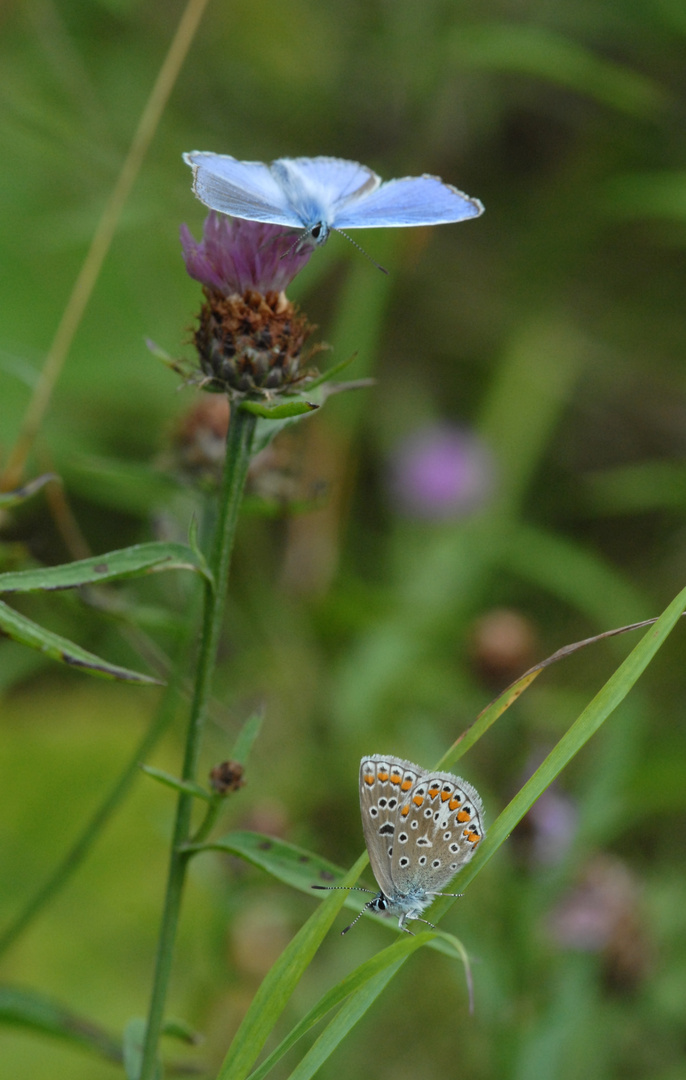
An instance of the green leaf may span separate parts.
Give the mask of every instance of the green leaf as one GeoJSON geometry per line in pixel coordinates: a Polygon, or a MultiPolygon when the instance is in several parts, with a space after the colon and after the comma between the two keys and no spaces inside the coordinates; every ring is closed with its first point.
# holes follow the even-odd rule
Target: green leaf
{"type": "Polygon", "coordinates": [[[260,708],[250,715],[243,724],[234,744],[232,751],[231,757],[242,764],[246,764],[253,745],[261,729],[264,718],[264,710],[260,708]]]}
{"type": "MultiPolygon", "coordinates": [[[[262,1080],[285,1053],[335,1006],[345,1002],[342,1008],[309,1050],[291,1075],[291,1079],[304,1080],[314,1074],[373,1003],[391,979],[414,951],[441,938],[449,945],[449,955],[458,957],[468,970],[468,959],[463,944],[452,935],[439,931],[423,931],[414,936],[403,935],[394,943],[360,965],[334,987],[328,991],[254,1072],[250,1074],[250,1080],[262,1080]]],[[[471,980],[468,979],[470,1003],[471,1007],[471,980]]]]}
{"type": "MultiPolygon", "coordinates": [[[[285,1038],[255,1071],[250,1074],[250,1080],[262,1080],[290,1048],[329,1012],[352,994],[361,990],[391,968],[389,976],[395,973],[403,960],[436,936],[434,932],[423,932],[415,936],[403,935],[402,939],[385,948],[363,963],[322,996],[313,1008],[296,1024],[285,1038]]],[[[305,1057],[301,1065],[317,1050],[318,1068],[333,1049],[333,1044],[321,1054],[329,1042],[325,1031],[305,1057]]],[[[352,1027],[352,1023],[344,1024],[336,1045],[352,1027]]],[[[388,977],[381,981],[379,992],[386,985],[388,977]]],[[[369,1007],[370,1000],[363,1010],[369,1007]]]]}
{"type": "MultiPolygon", "coordinates": [[[[193,854],[214,850],[228,853],[241,858],[268,873],[277,880],[316,899],[318,895],[312,890],[316,886],[339,886],[349,883],[349,873],[323,858],[285,841],[254,832],[235,831],[210,842],[186,844],[183,849],[193,854]]],[[[341,904],[358,914],[363,903],[355,893],[340,892],[341,904]]],[[[430,948],[452,956],[454,950],[438,938],[430,943],[430,948]]],[[[365,912],[365,917],[376,921],[390,930],[394,929],[394,923],[381,915],[365,912]]],[[[368,892],[377,892],[376,888],[369,887],[368,892]]]]}
{"type": "Polygon", "coordinates": [[[350,365],[356,357],[355,352],[346,359],[339,362],[315,378],[307,384],[307,392],[311,391],[331,381],[337,375],[350,365]]]}
{"type": "Polygon", "coordinates": [[[200,785],[191,781],[183,781],[165,771],[143,764],[140,767],[143,772],[164,785],[178,792],[187,794],[210,803],[214,801],[214,796],[200,785]]]}
{"type": "MultiPolygon", "coordinates": [[[[259,418],[253,443],[253,454],[257,453],[268,445],[277,433],[287,426],[298,421],[304,416],[321,407],[331,395],[351,389],[364,388],[372,384],[373,380],[362,380],[355,382],[327,385],[329,380],[352,361],[354,355],[334,367],[308,384],[305,391],[296,397],[301,406],[295,412],[286,404],[283,411],[277,414],[276,408],[266,411],[264,406],[257,403],[243,402],[241,407],[245,408],[249,406],[248,411],[256,412],[259,418]]],[[[295,395],[288,400],[295,406],[295,395]]]]}
{"type": "MultiPolygon", "coordinates": [[[[498,817],[474,857],[461,874],[460,887],[466,886],[494,854],[535,802],[596,732],[627,695],[666,639],[686,608],[686,588],[681,591],[655,623],[648,630],[633,650],[558,742],[546,759],[498,817]]],[[[499,698],[482,713],[473,727],[480,733],[507,707],[499,698]]],[[[508,696],[508,704],[521,692],[520,683],[528,685],[535,675],[525,676],[501,697],[508,696]]],[[[461,743],[442,759],[442,765],[448,766],[461,755],[462,747],[461,743]]],[[[452,902],[440,899],[432,911],[440,913],[452,902]]],[[[470,746],[478,738],[478,734],[469,740],[470,746]]]]}
{"type": "Polygon", "coordinates": [[[151,542],[121,549],[101,555],[57,566],[0,574],[0,593],[24,592],[40,590],[57,590],[97,584],[168,570],[188,569],[201,573],[206,579],[211,580],[211,576],[204,558],[200,552],[181,543],[151,542]]]}
{"type": "Polygon", "coordinates": [[[118,1062],[123,1059],[119,1042],[93,1022],[69,1010],[50,997],[31,990],[17,989],[10,986],[0,986],[0,1023],[28,1028],[36,1032],[68,1041],[87,1049],[108,1060],[118,1062]]]}
{"type": "Polygon", "coordinates": [[[663,89],[642,74],[598,54],[571,39],[539,26],[523,23],[516,24],[490,23],[460,27],[453,41],[453,56],[462,68],[515,72],[562,86],[595,99],[610,107],[634,116],[648,116],[667,103],[667,98],[663,89]]]}
{"type": "MultiPolygon", "coordinates": [[[[624,698],[655,654],[686,607],[685,588],[627,658],[564,736],[541,766],[491,827],[484,843],[460,876],[460,887],[467,885],[509,835],[513,828],[533,803],[624,698]]],[[[244,1080],[335,916],[346,901],[342,892],[333,890],[289,945],[265,978],[243,1021],[220,1071],[218,1080],[244,1080]]],[[[234,834],[199,850],[213,847],[237,853],[300,889],[304,876],[297,863],[297,850],[282,842],[268,841],[260,847],[260,839],[250,834],[234,834]]],[[[389,968],[359,986],[350,996],[326,1033],[316,1054],[325,1058],[381,991],[394,972],[389,968]]],[[[539,673],[534,671],[521,679],[483,712],[469,733],[471,745],[539,673]]],[[[364,854],[341,884],[353,884],[368,859],[364,854]]],[[[451,898],[439,898],[432,909],[433,917],[440,917],[452,902],[451,898]]],[[[303,864],[309,876],[320,861],[304,852],[303,864]]],[[[444,766],[460,756],[465,740],[444,757],[444,766]]],[[[304,1058],[301,1072],[296,1071],[297,1080],[313,1074],[304,1058]]],[[[337,883],[335,866],[323,864],[337,883]]]]}
{"type": "MultiPolygon", "coordinates": [[[[331,926],[344,901],[345,892],[333,891],[319,906],[286,948],[262,982],[236,1034],[216,1080],[243,1080],[247,1076],[293,992],[331,926]]],[[[367,861],[366,852],[356,863],[342,882],[346,885],[353,885],[367,861]]]]}
{"type": "Polygon", "coordinates": [[[403,958],[379,973],[351,994],[304,1057],[291,1075],[289,1080],[302,1080],[307,1076],[312,1076],[374,1003],[402,966],[406,958],[403,958]]]}
{"type": "Polygon", "coordinates": [[[285,841],[254,832],[237,831],[201,845],[188,845],[186,849],[196,853],[213,850],[230,853],[269,873],[278,880],[315,898],[312,889],[313,884],[336,885],[347,881],[347,874],[331,862],[285,841]]]}
{"type": "Polygon", "coordinates": [[[239,407],[243,410],[259,417],[269,420],[291,419],[306,415],[318,409],[320,406],[308,400],[302,395],[293,395],[285,399],[279,399],[279,403],[270,405],[252,400],[245,400],[241,402],[239,407]]]}
{"type": "Polygon", "coordinates": [[[160,680],[110,663],[81,648],[74,643],[40,626],[0,601],[0,632],[14,640],[38,650],[51,658],[72,667],[80,668],[98,677],[120,680],[149,685],[161,685],[160,680]]]}
{"type": "Polygon", "coordinates": [[[55,474],[51,473],[46,473],[11,492],[0,493],[0,510],[9,508],[15,505],[25,501],[32,496],[48,483],[52,481],[60,482],[60,478],[55,474]]]}
{"type": "Polygon", "coordinates": [[[165,1019],[162,1028],[162,1034],[169,1037],[191,1045],[197,1045],[203,1041],[203,1035],[187,1022],[181,1019],[171,1017],[165,1019]]]}

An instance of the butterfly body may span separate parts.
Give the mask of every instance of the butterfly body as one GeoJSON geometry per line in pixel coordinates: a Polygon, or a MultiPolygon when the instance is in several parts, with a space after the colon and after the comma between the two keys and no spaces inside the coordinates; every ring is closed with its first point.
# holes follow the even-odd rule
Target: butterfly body
{"type": "Polygon", "coordinates": [[[235,217],[304,230],[305,238],[317,246],[323,244],[332,230],[443,224],[478,216],[484,211],[481,203],[434,176],[425,175],[382,182],[379,176],[366,166],[339,158],[321,156],[313,158],[280,158],[270,164],[240,161],[228,155],[194,151],[184,155],[184,160],[193,169],[193,190],[199,200],[212,209],[235,217]]]}

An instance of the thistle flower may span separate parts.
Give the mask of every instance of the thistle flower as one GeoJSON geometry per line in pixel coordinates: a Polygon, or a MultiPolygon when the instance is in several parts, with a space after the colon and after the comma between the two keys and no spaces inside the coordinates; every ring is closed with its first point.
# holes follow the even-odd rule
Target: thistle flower
{"type": "Polygon", "coordinates": [[[179,232],[188,275],[203,283],[206,301],[202,308],[194,338],[207,389],[227,393],[233,397],[269,395],[293,388],[307,379],[309,372],[300,369],[301,353],[312,327],[285,296],[284,289],[309,259],[313,249],[300,243],[297,233],[274,225],[236,219],[210,212],[204,224],[202,241],[196,242],[184,224],[179,232]]]}
{"type": "Polygon", "coordinates": [[[202,240],[196,243],[185,223],[181,226],[180,233],[183,255],[189,275],[210,290],[226,297],[252,290],[265,294],[272,292],[282,292],[309,260],[314,250],[312,245],[302,245],[298,232],[281,226],[238,219],[210,211],[204,223],[202,240]]]}

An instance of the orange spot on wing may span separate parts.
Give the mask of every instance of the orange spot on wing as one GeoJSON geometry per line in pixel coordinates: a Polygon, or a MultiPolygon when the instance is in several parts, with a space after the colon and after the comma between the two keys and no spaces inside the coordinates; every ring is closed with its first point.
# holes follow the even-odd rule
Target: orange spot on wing
{"type": "Polygon", "coordinates": [[[471,815],[465,810],[460,810],[457,815],[457,821],[461,822],[471,821],[471,815]]]}
{"type": "Polygon", "coordinates": [[[409,805],[402,807],[401,814],[401,816],[406,817],[409,813],[410,808],[409,805]]]}
{"type": "Polygon", "coordinates": [[[388,772],[379,770],[378,777],[382,782],[387,782],[389,776],[388,772]]]}
{"type": "Polygon", "coordinates": [[[420,795],[415,795],[412,800],[418,807],[421,807],[424,801],[424,797],[420,795]]]}
{"type": "Polygon", "coordinates": [[[440,788],[438,786],[434,786],[430,788],[429,789],[429,793],[428,791],[429,797],[433,799],[439,792],[440,788]]]}
{"type": "Polygon", "coordinates": [[[364,780],[369,786],[373,785],[375,779],[373,775],[369,774],[365,774],[364,776],[364,780]]]}
{"type": "Polygon", "coordinates": [[[402,781],[401,788],[402,791],[409,791],[412,786],[412,780],[408,778],[402,781]]]}
{"type": "Polygon", "coordinates": [[[451,793],[447,791],[442,791],[441,794],[441,800],[444,802],[449,799],[451,798],[451,793]]]}
{"type": "Polygon", "coordinates": [[[459,806],[461,801],[459,797],[455,796],[451,800],[449,804],[449,810],[455,810],[459,806]]]}

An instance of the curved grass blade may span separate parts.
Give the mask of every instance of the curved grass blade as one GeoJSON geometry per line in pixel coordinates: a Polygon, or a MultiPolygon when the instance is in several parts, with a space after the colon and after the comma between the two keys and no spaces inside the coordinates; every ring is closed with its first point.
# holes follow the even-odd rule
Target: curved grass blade
{"type": "MultiPolygon", "coordinates": [[[[295,1069],[290,1075],[289,1080],[306,1080],[315,1074],[353,1027],[371,1006],[410,956],[404,955],[398,959],[390,966],[353,992],[295,1069]]],[[[465,950],[459,941],[451,935],[439,931],[437,935],[449,941],[466,965],[471,1013],[473,1009],[471,975],[465,950]]],[[[417,938],[424,938],[423,945],[432,945],[431,938],[435,939],[436,933],[422,932],[417,938]]],[[[391,949],[399,949],[405,943],[399,940],[391,949]]]]}
{"type": "MultiPolygon", "coordinates": [[[[655,625],[659,621],[656,617],[610,630],[562,647],[545,659],[536,664],[502,691],[477,717],[475,721],[463,732],[440,760],[436,767],[441,769],[450,767],[470,749],[486,731],[528,687],[543,670],[557,662],[592,644],[621,635],[625,633],[655,625]]],[[[680,618],[686,613],[682,611],[680,618]]]]}
{"type": "Polygon", "coordinates": [[[25,501],[51,481],[59,482],[59,477],[53,473],[46,473],[28,482],[15,490],[7,492],[0,492],[0,510],[6,510],[13,506],[25,501]]]}
{"type": "Polygon", "coordinates": [[[151,676],[112,664],[81,648],[74,643],[40,626],[0,601],[0,633],[41,652],[53,659],[72,667],[81,668],[89,673],[102,678],[120,680],[147,685],[161,685],[161,681],[151,676]]]}
{"type": "MultiPolygon", "coordinates": [[[[277,880],[316,899],[322,898],[313,895],[312,888],[316,885],[343,887],[348,883],[348,873],[328,860],[285,841],[257,833],[236,831],[214,841],[188,844],[181,850],[194,854],[212,850],[221,851],[237,856],[268,873],[277,880]]],[[[345,893],[341,904],[358,914],[361,906],[360,900],[353,894],[345,893]]],[[[439,936],[430,942],[429,947],[452,956],[455,949],[446,946],[439,936]]],[[[382,916],[365,911],[365,917],[372,919],[391,930],[395,930],[395,924],[382,916]]],[[[377,890],[370,888],[371,893],[377,890]]]]}
{"type": "MultiPolygon", "coordinates": [[[[436,935],[434,932],[423,932],[413,937],[404,934],[402,939],[382,950],[363,963],[322,996],[315,1006],[298,1022],[284,1039],[256,1070],[250,1074],[249,1080],[262,1080],[279,1060],[313,1027],[332,1009],[341,1004],[351,995],[361,990],[370,983],[375,983],[379,975],[386,975],[387,969],[392,968],[391,977],[406,958],[436,935]]],[[[384,979],[380,981],[382,989],[388,980],[384,979]]],[[[369,1004],[377,996],[378,992],[370,999],[369,1004]]]]}
{"type": "Polygon", "coordinates": [[[347,883],[347,874],[331,862],[285,841],[254,832],[236,831],[218,839],[200,844],[187,844],[183,850],[193,854],[212,850],[225,852],[239,857],[270,874],[278,880],[312,896],[312,885],[316,883],[337,885],[347,883]]]}
{"type": "MultiPolygon", "coordinates": [[[[548,757],[501,814],[491,828],[482,848],[459,877],[461,885],[468,884],[509,835],[513,828],[564,767],[592,736],[627,694],[649,663],[683,613],[686,606],[685,588],[654,624],[648,632],[562,738],[548,757]]],[[[392,968],[386,968],[352,992],[336,1016],[290,1075],[289,1080],[308,1080],[378,996],[404,961],[404,957],[392,968]]],[[[557,658],[556,654],[519,681],[495,702],[493,721],[532,680],[538,672],[557,658]]],[[[432,917],[439,919],[452,903],[452,899],[438,899],[432,910],[432,917]]],[[[251,1076],[251,1080],[261,1080],[263,1066],[251,1076]]],[[[560,651],[565,655],[570,648],[582,647],[587,641],[560,651]]],[[[445,934],[458,947],[457,939],[445,934]]],[[[623,633],[628,627],[610,633],[623,633]]]]}
{"type": "Polygon", "coordinates": [[[0,593],[27,592],[41,590],[60,590],[103,583],[162,571],[184,569],[198,572],[211,582],[209,567],[200,552],[184,544],[160,542],[149,542],[62,565],[0,574],[0,593]]]}
{"type": "Polygon", "coordinates": [[[52,998],[34,991],[5,986],[0,986],[0,1023],[27,1028],[39,1033],[64,1040],[88,1050],[110,1061],[122,1062],[122,1052],[120,1042],[92,1022],[68,1009],[52,998]]]}
{"type": "MultiPolygon", "coordinates": [[[[627,694],[658,650],[686,607],[685,588],[652,627],[562,738],[545,761],[496,821],[482,847],[460,876],[461,885],[468,883],[495,852],[533,803],[578,751],[592,736],[627,694]]],[[[248,1012],[219,1073],[218,1080],[244,1080],[292,992],[345,899],[345,894],[332,892],[292,941],[264,980],[248,1012]]],[[[352,993],[327,1031],[309,1053],[315,1056],[303,1060],[291,1079],[304,1080],[331,1051],[392,977],[395,971],[388,967],[352,993]]],[[[486,728],[546,665],[540,665],[519,680],[482,714],[486,728]]],[[[364,854],[343,883],[353,884],[368,858],[364,854]]],[[[438,900],[434,908],[439,918],[451,901],[447,898],[438,900]]]]}
{"type": "MultiPolygon", "coordinates": [[[[280,1015],[344,903],[346,893],[334,891],[319,906],[286,948],[262,982],[242,1022],[219,1072],[216,1080],[243,1080],[247,1077],[280,1015]]],[[[366,852],[356,862],[344,879],[344,884],[353,885],[367,862],[366,852]]]]}
{"type": "Polygon", "coordinates": [[[54,336],[34,391],[22,421],[19,433],[0,480],[0,488],[13,488],[19,481],[26,461],[50,404],[53,392],[100,273],[101,268],[116,232],[122,212],[156,131],[207,4],[207,0],[187,0],[169,48],[141,114],[126,157],[112,191],[96,227],[90,246],[72,289],[54,336]]]}
{"type": "MultiPolygon", "coordinates": [[[[648,631],[566,732],[536,771],[515,796],[490,828],[487,836],[472,860],[460,874],[460,885],[466,886],[494,854],[533,804],[597,731],[627,695],[686,610],[686,587],[677,596],[658,619],[650,625],[648,631]]],[[[440,914],[451,902],[439,899],[433,911],[440,914]]],[[[552,656],[547,663],[553,662],[552,656]]]]}
{"type": "Polygon", "coordinates": [[[292,1075],[300,1075],[300,1069],[313,1067],[313,1071],[305,1071],[302,1075],[312,1075],[374,1001],[410,955],[419,948],[430,944],[438,937],[444,938],[450,946],[449,956],[457,954],[466,967],[471,1003],[471,977],[466,950],[458,939],[441,931],[423,931],[412,937],[405,935],[363,963],[325,994],[257,1069],[250,1074],[249,1080],[262,1080],[291,1047],[332,1009],[341,1004],[346,1003],[302,1060],[292,1075]]]}

